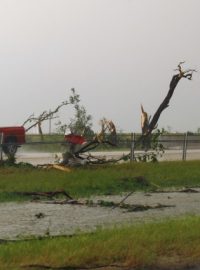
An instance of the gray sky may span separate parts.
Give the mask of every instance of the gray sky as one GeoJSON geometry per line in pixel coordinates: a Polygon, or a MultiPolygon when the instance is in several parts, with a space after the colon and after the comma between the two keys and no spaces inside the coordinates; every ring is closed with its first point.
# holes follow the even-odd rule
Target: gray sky
{"type": "MultiPolygon", "coordinates": [[[[142,103],[146,111],[152,115],[160,104],[167,93],[169,83],[176,67],[179,62],[185,60],[185,67],[200,70],[200,12],[200,0],[195,0],[0,0],[0,86],[1,100],[0,111],[1,117],[0,126],[21,124],[32,113],[38,114],[47,109],[54,108],[68,96],[73,86],[80,95],[82,103],[93,117],[94,127],[98,130],[98,122],[103,116],[114,121],[120,130],[136,132],[140,131],[140,104],[142,103]]],[[[165,110],[161,116],[159,123],[160,128],[170,126],[173,131],[195,131],[200,125],[200,75],[196,72],[192,81],[182,80],[176,89],[169,108],[165,110]]],[[[63,120],[69,118],[71,111],[66,108],[59,112],[63,120]]]]}

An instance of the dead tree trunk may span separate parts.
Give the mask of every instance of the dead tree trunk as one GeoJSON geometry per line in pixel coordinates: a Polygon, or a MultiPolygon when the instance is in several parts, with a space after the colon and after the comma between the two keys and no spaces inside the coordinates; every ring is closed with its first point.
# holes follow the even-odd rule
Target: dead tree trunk
{"type": "Polygon", "coordinates": [[[42,141],[43,141],[44,138],[42,129],[41,122],[38,122],[38,131],[42,141]]]}
{"type": "Polygon", "coordinates": [[[143,133],[141,137],[139,139],[137,143],[139,143],[149,137],[155,128],[156,128],[157,124],[162,112],[169,106],[169,103],[178,84],[181,79],[184,78],[191,80],[192,78],[193,72],[197,71],[196,70],[190,69],[183,71],[181,65],[185,62],[180,62],[177,69],[175,69],[179,72],[173,76],[170,83],[169,88],[169,90],[166,96],[163,101],[158,108],[148,125],[148,128],[146,129],[146,133],[143,133]]]}

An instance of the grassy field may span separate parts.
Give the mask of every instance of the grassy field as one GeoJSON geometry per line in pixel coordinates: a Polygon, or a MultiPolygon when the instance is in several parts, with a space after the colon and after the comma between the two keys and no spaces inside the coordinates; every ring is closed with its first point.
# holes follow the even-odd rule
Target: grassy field
{"type": "Polygon", "coordinates": [[[170,220],[158,223],[151,223],[106,230],[99,230],[95,233],[91,234],[83,234],[78,236],[28,240],[30,241],[9,242],[0,244],[0,269],[58,269],[94,269],[99,266],[103,269],[159,269],[186,269],[184,267],[193,265],[199,263],[200,253],[200,217],[191,216],[175,220],[170,220]]]}
{"type": "Polygon", "coordinates": [[[72,169],[72,171],[68,173],[53,169],[47,170],[28,167],[0,167],[0,202],[30,199],[28,198],[16,195],[15,192],[19,192],[34,191],[38,192],[43,191],[49,191],[64,190],[70,194],[73,198],[87,197],[94,195],[102,195],[119,194],[123,192],[141,190],[150,190],[155,189],[189,187],[200,187],[200,161],[188,161],[186,162],[178,161],[176,162],[146,163],[138,163],[107,166],[102,166],[86,168],[72,169]]]}
{"type": "MultiPolygon", "coordinates": [[[[127,226],[119,228],[99,230],[97,232],[88,234],[81,234],[70,237],[51,237],[14,242],[8,242],[0,241],[0,269],[10,269],[14,270],[23,269],[66,269],[94,269],[99,266],[102,269],[136,269],[141,270],[154,269],[182,269],[186,266],[200,263],[200,217],[196,216],[187,216],[187,217],[175,220],[165,220],[161,222],[127,226]]],[[[30,200],[30,197],[16,195],[15,192],[36,191],[36,192],[45,191],[66,190],[73,198],[88,197],[92,195],[119,194],[123,192],[142,190],[151,190],[167,188],[200,187],[200,161],[189,161],[185,162],[179,161],[178,162],[144,163],[138,163],[92,167],[75,169],[68,173],[52,169],[50,170],[39,169],[27,166],[9,167],[0,167],[0,202],[11,201],[30,200]]]]}

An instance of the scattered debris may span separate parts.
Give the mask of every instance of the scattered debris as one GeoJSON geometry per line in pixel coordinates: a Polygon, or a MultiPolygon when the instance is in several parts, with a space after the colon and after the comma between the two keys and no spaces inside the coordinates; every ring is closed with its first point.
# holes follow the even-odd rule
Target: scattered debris
{"type": "Polygon", "coordinates": [[[137,183],[142,185],[143,186],[149,186],[150,184],[148,180],[143,176],[138,176],[134,177],[134,178],[136,182],[137,183]]]}
{"type": "MultiPolygon", "coordinates": [[[[134,191],[132,191],[126,195],[119,203],[120,206],[128,197],[132,195],[134,191]]],[[[117,206],[113,206],[113,210],[115,207],[117,206]]]]}
{"type": "Polygon", "coordinates": [[[101,268],[105,270],[108,269],[110,270],[121,269],[127,270],[131,269],[127,267],[122,265],[112,264],[105,265],[93,266],[89,267],[91,266],[72,266],[54,267],[46,265],[34,264],[33,265],[31,264],[32,265],[27,265],[21,266],[26,269],[29,268],[37,270],[36,269],[42,270],[41,269],[59,270],[90,270],[101,269],[101,268]]]}
{"type": "Polygon", "coordinates": [[[144,196],[149,197],[153,195],[149,193],[145,193],[144,196]]]}
{"type": "Polygon", "coordinates": [[[66,172],[71,172],[71,169],[68,167],[56,164],[54,164],[53,163],[52,168],[60,170],[66,172]]]}
{"type": "Polygon", "coordinates": [[[192,193],[199,193],[199,191],[191,188],[187,188],[182,190],[179,192],[192,193]]]}
{"type": "Polygon", "coordinates": [[[47,201],[43,201],[43,203],[50,204],[57,204],[62,205],[66,204],[81,205],[86,205],[86,203],[78,200],[73,200],[74,199],[70,200],[61,200],[47,201]]]}
{"type": "Polygon", "coordinates": [[[62,195],[71,200],[73,200],[73,199],[66,191],[62,190],[60,191],[56,191],[40,192],[15,192],[13,193],[17,195],[28,196],[34,196],[34,199],[40,199],[40,197],[47,197],[51,199],[53,199],[55,196],[62,195]]]}
{"type": "MultiPolygon", "coordinates": [[[[155,206],[146,205],[140,204],[127,204],[120,202],[121,203],[116,203],[112,201],[99,200],[96,202],[95,202],[92,200],[81,201],[75,200],[66,200],[64,201],[60,201],[46,202],[44,203],[63,204],[68,204],[83,205],[91,207],[95,207],[99,206],[104,207],[110,207],[113,209],[117,208],[118,207],[124,209],[125,209],[129,212],[145,211],[151,209],[160,209],[168,207],[175,207],[175,205],[156,204],[155,206]]],[[[128,196],[130,196],[129,193],[128,196]]],[[[123,199],[124,200],[127,198],[123,199]]]]}
{"type": "MultiPolygon", "coordinates": [[[[94,207],[99,207],[97,206],[106,207],[111,207],[112,209],[119,208],[125,209],[129,212],[144,211],[151,209],[159,209],[167,207],[175,207],[175,205],[171,205],[157,204],[154,206],[139,204],[125,204],[124,202],[128,197],[132,195],[134,191],[132,191],[129,193],[118,203],[112,201],[98,200],[99,201],[95,202],[92,200],[77,200],[72,198],[69,194],[64,191],[57,191],[53,192],[20,192],[14,193],[19,195],[36,196],[33,201],[36,202],[42,202],[48,204],[57,204],[61,205],[70,204],[83,206],[94,207]],[[53,198],[57,195],[63,195],[67,197],[66,199],[62,200],[53,198]],[[40,200],[41,198],[39,197],[47,197],[51,199],[51,201],[48,201],[40,200]]],[[[43,217],[45,216],[42,212],[35,215],[38,219],[43,217]]]]}
{"type": "Polygon", "coordinates": [[[45,217],[45,214],[41,212],[40,212],[36,214],[35,215],[36,218],[40,219],[45,217]]]}
{"type": "Polygon", "coordinates": [[[127,209],[128,212],[147,211],[145,210],[154,209],[161,209],[171,207],[175,207],[175,205],[168,205],[162,204],[158,204],[154,206],[146,205],[137,204],[135,205],[124,205],[119,207],[127,209]]]}
{"type": "Polygon", "coordinates": [[[150,209],[160,209],[168,207],[175,207],[175,205],[155,204],[157,205],[153,206],[140,204],[126,204],[119,202],[121,203],[115,203],[111,201],[107,201],[101,200],[97,202],[97,205],[105,207],[112,207],[113,209],[117,207],[125,209],[129,212],[146,211],[150,209]]]}
{"type": "Polygon", "coordinates": [[[179,189],[169,190],[165,189],[163,190],[164,189],[159,189],[151,191],[151,193],[200,193],[200,190],[199,190],[192,188],[185,188],[178,190],[179,189]]]}
{"type": "Polygon", "coordinates": [[[66,172],[70,172],[72,171],[71,167],[65,166],[67,165],[57,164],[39,164],[35,167],[48,170],[51,169],[55,169],[60,170],[66,172]]]}

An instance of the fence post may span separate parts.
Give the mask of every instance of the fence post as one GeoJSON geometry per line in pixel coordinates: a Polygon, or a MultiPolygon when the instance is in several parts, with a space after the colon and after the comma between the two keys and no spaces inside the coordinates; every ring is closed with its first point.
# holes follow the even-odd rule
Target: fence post
{"type": "Polygon", "coordinates": [[[3,151],[2,147],[3,143],[3,133],[0,133],[0,160],[2,163],[3,159],[3,151]]]}
{"type": "Polygon", "coordinates": [[[132,132],[131,134],[131,149],[130,158],[130,162],[134,161],[134,156],[135,144],[135,133],[133,134],[132,132]]]}
{"type": "Polygon", "coordinates": [[[188,132],[186,132],[184,138],[183,145],[183,149],[182,160],[185,161],[186,161],[187,148],[188,140],[188,132]]]}

